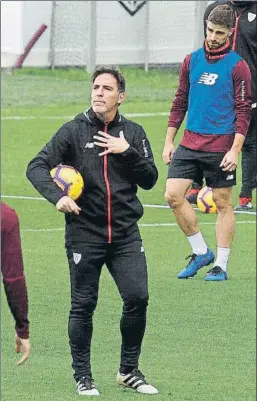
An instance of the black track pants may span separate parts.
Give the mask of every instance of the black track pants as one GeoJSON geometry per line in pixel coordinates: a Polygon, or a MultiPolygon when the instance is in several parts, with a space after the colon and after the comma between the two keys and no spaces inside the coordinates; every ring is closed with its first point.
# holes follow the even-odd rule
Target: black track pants
{"type": "Polygon", "coordinates": [[[121,356],[121,365],[126,366],[137,366],[146,324],[146,315],[148,300],[147,271],[146,260],[144,251],[141,240],[135,240],[131,242],[123,244],[111,244],[105,245],[81,243],[67,247],[67,253],[70,270],[71,292],[71,307],[68,328],[72,359],[72,366],[75,372],[74,375],[75,381],[86,375],[91,375],[90,353],[92,333],[92,317],[97,304],[99,283],[102,266],[105,264],[115,281],[123,301],[123,309],[120,324],[120,329],[122,337],[121,356]]]}

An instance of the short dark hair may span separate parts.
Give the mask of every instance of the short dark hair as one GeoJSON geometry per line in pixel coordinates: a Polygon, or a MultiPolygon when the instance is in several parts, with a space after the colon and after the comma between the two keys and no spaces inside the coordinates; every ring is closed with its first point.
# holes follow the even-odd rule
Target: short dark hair
{"type": "Polygon", "coordinates": [[[216,25],[220,25],[225,27],[229,29],[233,28],[234,24],[234,14],[232,9],[229,5],[223,4],[225,5],[220,5],[214,8],[210,13],[208,17],[207,22],[210,22],[216,25]]]}
{"type": "Polygon", "coordinates": [[[122,74],[117,68],[108,67],[104,67],[104,66],[96,69],[92,75],[91,79],[93,84],[97,76],[104,74],[109,74],[113,76],[116,79],[119,93],[125,92],[126,85],[124,76],[122,74]]]}

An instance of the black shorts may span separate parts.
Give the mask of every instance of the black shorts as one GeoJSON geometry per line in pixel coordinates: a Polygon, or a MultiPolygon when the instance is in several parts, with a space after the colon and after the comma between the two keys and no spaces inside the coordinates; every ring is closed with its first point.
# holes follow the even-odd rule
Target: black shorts
{"type": "Polygon", "coordinates": [[[189,149],[183,146],[179,145],[174,154],[171,164],[169,165],[168,178],[176,178],[189,179],[195,181],[201,174],[205,177],[207,186],[214,188],[218,188],[231,187],[236,185],[236,171],[230,172],[225,172],[220,168],[220,164],[226,152],[203,152],[189,149]]]}

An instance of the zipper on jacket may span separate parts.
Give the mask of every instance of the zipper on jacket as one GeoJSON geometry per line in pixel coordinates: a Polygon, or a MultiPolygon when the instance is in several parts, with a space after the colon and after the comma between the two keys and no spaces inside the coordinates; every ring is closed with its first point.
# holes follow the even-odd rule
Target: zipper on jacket
{"type": "MultiPolygon", "coordinates": [[[[112,235],[111,216],[111,196],[110,183],[108,177],[108,155],[104,155],[104,178],[106,186],[107,192],[107,209],[108,229],[108,243],[111,243],[112,241],[112,235]]],[[[105,124],[104,128],[104,132],[107,133],[107,130],[108,124],[105,124]]]]}
{"type": "Polygon", "coordinates": [[[236,19],[235,23],[234,34],[233,39],[232,50],[235,51],[236,41],[238,29],[239,19],[241,15],[241,13],[239,16],[235,10],[235,15],[236,19]]]}

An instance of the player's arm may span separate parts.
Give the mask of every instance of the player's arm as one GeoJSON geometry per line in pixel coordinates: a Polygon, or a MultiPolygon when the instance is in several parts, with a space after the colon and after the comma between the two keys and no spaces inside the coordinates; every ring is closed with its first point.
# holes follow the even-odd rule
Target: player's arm
{"type": "Polygon", "coordinates": [[[1,204],[1,267],[4,287],[9,307],[15,320],[15,328],[16,334],[15,338],[16,352],[23,352],[23,355],[17,363],[19,365],[26,361],[30,354],[31,348],[29,336],[28,303],[27,288],[23,268],[23,263],[19,225],[19,220],[15,211],[4,204],[1,204]]]}
{"type": "Polygon", "coordinates": [[[66,123],[58,131],[34,158],[30,161],[27,168],[26,175],[29,180],[39,193],[50,202],[55,205],[63,196],[63,192],[53,181],[50,175],[50,170],[61,163],[67,163],[71,154],[71,143],[70,143],[72,136],[66,123]]]}
{"type": "Polygon", "coordinates": [[[248,65],[244,60],[240,60],[235,66],[232,74],[234,90],[235,101],[236,115],[236,127],[235,132],[245,137],[247,134],[250,122],[252,110],[251,105],[251,74],[250,69],[248,65]]]}
{"type": "Polygon", "coordinates": [[[244,60],[240,60],[234,68],[232,75],[233,80],[235,101],[236,113],[236,120],[235,135],[234,140],[232,146],[230,150],[225,156],[222,161],[221,165],[224,171],[231,171],[235,170],[238,164],[238,158],[240,153],[247,134],[250,122],[252,110],[251,107],[251,75],[250,70],[248,64],[244,60]]]}
{"type": "Polygon", "coordinates": [[[184,60],[181,66],[179,76],[179,83],[171,109],[169,114],[168,125],[162,157],[165,164],[169,164],[171,160],[173,154],[175,150],[174,140],[179,129],[185,117],[188,107],[189,81],[189,69],[190,65],[191,55],[188,55],[184,60]]]}
{"type": "Polygon", "coordinates": [[[179,128],[173,127],[168,127],[167,130],[166,134],[164,147],[162,155],[163,160],[165,164],[169,164],[170,163],[172,158],[175,151],[174,139],[175,139],[178,129],[179,128]]]}
{"type": "MultiPolygon", "coordinates": [[[[15,344],[16,352],[18,353],[22,352],[23,354],[21,358],[17,363],[19,365],[26,361],[30,355],[31,349],[29,334],[28,306],[27,291],[25,278],[23,274],[18,277],[13,277],[9,278],[5,277],[5,267],[2,263],[3,282],[8,304],[15,321],[15,344]]],[[[6,258],[5,254],[3,257],[6,258]]]]}

